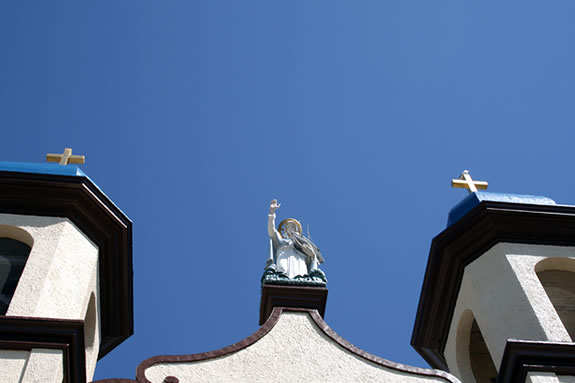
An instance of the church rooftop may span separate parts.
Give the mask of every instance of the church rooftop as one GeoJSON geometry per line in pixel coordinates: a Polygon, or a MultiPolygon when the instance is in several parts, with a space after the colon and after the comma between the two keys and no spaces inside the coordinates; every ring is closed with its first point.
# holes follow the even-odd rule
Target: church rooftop
{"type": "Polygon", "coordinates": [[[101,358],[133,334],[132,232],[132,222],[78,166],[69,164],[0,162],[0,214],[28,215],[67,218],[97,246],[99,254],[100,332],[101,340],[99,354],[101,358]]]}
{"type": "Polygon", "coordinates": [[[447,227],[449,227],[461,219],[470,211],[483,201],[501,202],[506,203],[540,205],[556,205],[555,201],[547,197],[541,196],[526,195],[486,192],[477,191],[471,193],[450,210],[448,217],[447,227]]]}
{"type": "Polygon", "coordinates": [[[54,175],[75,176],[88,177],[78,166],[70,165],[63,166],[52,163],[34,163],[12,162],[0,162],[0,171],[16,172],[25,173],[41,174],[54,175]]]}

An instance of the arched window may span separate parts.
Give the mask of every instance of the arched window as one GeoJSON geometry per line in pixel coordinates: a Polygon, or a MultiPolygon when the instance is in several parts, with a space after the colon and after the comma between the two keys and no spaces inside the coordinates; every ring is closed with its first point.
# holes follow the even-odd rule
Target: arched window
{"type": "Polygon", "coordinates": [[[469,348],[471,369],[477,383],[494,383],[496,380],[497,372],[490,354],[487,347],[480,329],[475,320],[473,320],[470,333],[470,343],[469,348]]]}
{"type": "Polygon", "coordinates": [[[457,362],[460,374],[461,381],[474,381],[480,383],[494,383],[497,376],[497,371],[485,342],[481,331],[477,323],[471,310],[467,310],[462,313],[460,318],[457,330],[457,352],[457,362]]]}
{"type": "Polygon", "coordinates": [[[22,242],[10,238],[0,237],[0,315],[5,315],[7,311],[17,286],[19,280],[31,250],[30,246],[22,242]]]}
{"type": "Polygon", "coordinates": [[[86,368],[88,373],[92,373],[96,367],[97,359],[98,361],[99,341],[98,311],[97,308],[95,295],[92,291],[89,301],[84,320],[84,333],[86,357],[86,368]]]}
{"type": "Polygon", "coordinates": [[[549,258],[539,263],[536,267],[536,273],[543,287],[554,307],[559,317],[572,340],[575,340],[575,271],[575,261],[567,258],[549,258]]]}
{"type": "Polygon", "coordinates": [[[94,293],[92,293],[89,302],[84,322],[84,328],[85,346],[90,353],[94,347],[95,343],[96,330],[97,322],[97,311],[94,293]]]}

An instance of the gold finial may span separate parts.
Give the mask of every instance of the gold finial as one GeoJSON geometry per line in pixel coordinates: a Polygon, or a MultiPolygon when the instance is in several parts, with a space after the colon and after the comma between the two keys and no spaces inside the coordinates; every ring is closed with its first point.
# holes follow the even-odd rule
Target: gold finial
{"type": "Polygon", "coordinates": [[[46,156],[46,160],[49,162],[59,162],[59,165],[68,165],[69,163],[80,164],[85,164],[85,155],[72,155],[72,149],[66,147],[63,154],[58,154],[48,153],[46,156]]]}
{"type": "Polygon", "coordinates": [[[486,190],[488,186],[488,182],[484,181],[474,181],[469,174],[468,170],[464,170],[458,179],[452,179],[452,184],[451,182],[452,187],[459,188],[466,188],[470,192],[477,192],[479,188],[482,190],[486,190]]]}

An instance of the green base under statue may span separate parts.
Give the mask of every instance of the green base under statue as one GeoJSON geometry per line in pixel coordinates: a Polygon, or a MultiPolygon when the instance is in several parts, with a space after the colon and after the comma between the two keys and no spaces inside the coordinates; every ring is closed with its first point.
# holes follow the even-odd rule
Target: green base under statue
{"type": "Polygon", "coordinates": [[[304,275],[300,275],[290,278],[284,273],[277,270],[275,264],[271,264],[266,267],[261,279],[262,284],[290,285],[303,286],[308,286],[325,287],[327,284],[327,280],[324,272],[319,269],[314,269],[311,273],[304,275]]]}

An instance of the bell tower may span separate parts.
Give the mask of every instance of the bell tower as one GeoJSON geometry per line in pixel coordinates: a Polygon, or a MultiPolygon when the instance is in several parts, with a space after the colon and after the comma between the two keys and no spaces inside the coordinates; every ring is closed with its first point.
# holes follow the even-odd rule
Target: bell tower
{"type": "Polygon", "coordinates": [[[132,223],[96,185],[92,180],[75,165],[66,165],[71,160],[76,160],[70,150],[59,158],[62,165],[0,162],[0,382],[86,382],[92,379],[97,360],[108,353],[133,333],[132,234],[132,223]]]}
{"type": "MultiPolygon", "coordinates": [[[[559,382],[558,376],[566,373],[571,376],[575,371],[574,340],[575,330],[575,206],[560,205],[545,197],[481,192],[476,189],[451,210],[446,229],[433,239],[412,338],[412,345],[432,367],[450,372],[465,382],[533,382],[543,379],[547,382],[559,382]]],[[[471,177],[467,180],[462,174],[461,181],[472,182],[471,177]]]]}

